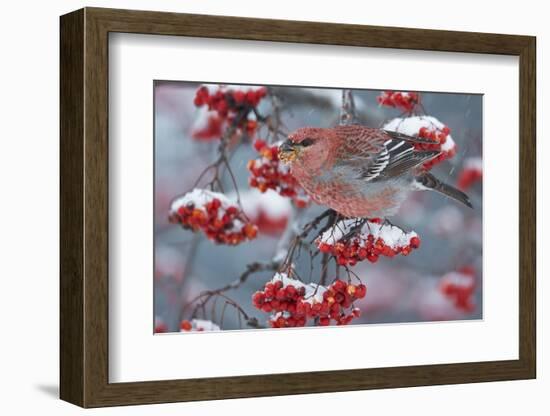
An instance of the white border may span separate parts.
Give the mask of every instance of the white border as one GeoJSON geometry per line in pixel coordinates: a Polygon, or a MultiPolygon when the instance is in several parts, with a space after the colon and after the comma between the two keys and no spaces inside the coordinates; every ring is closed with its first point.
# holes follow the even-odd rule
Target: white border
{"type": "Polygon", "coordinates": [[[292,44],[121,34],[111,34],[109,41],[110,56],[109,231],[109,382],[122,382],[394,366],[513,359],[518,359],[518,236],[519,202],[518,101],[519,63],[517,57],[292,44]],[[152,153],[153,109],[153,79],[341,87],[405,89],[434,91],[484,93],[484,313],[482,321],[360,326],[287,330],[233,331],[218,333],[153,336],[153,295],[152,291],[153,249],[153,158],[152,153]]]}

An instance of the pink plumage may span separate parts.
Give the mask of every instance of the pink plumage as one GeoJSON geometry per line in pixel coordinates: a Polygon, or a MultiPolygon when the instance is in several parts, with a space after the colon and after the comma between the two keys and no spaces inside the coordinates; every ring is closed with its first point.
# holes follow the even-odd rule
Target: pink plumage
{"type": "Polygon", "coordinates": [[[299,129],[288,136],[288,140],[280,146],[280,158],[290,164],[291,171],[300,184],[313,200],[334,210],[347,217],[385,218],[394,215],[412,190],[436,190],[471,207],[468,197],[460,191],[438,180],[431,174],[421,169],[421,164],[439,155],[439,151],[418,150],[415,143],[426,143],[425,140],[396,133],[357,125],[330,128],[319,128],[307,127],[299,129]]]}

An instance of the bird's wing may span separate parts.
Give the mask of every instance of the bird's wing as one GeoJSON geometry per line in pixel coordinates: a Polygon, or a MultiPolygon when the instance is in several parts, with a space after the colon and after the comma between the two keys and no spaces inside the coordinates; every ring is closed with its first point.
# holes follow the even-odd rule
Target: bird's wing
{"type": "Polygon", "coordinates": [[[374,181],[399,176],[440,154],[439,151],[416,150],[414,143],[427,143],[424,140],[398,133],[368,128],[361,126],[341,126],[336,128],[340,137],[344,138],[342,149],[338,152],[338,156],[335,164],[336,168],[342,170],[358,179],[364,179],[368,181],[374,181]]]}

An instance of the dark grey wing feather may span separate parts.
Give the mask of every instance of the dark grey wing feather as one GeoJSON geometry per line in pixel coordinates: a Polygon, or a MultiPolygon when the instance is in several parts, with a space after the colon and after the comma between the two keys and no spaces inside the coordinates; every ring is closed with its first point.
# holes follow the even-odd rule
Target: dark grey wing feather
{"type": "Polygon", "coordinates": [[[405,173],[409,170],[439,155],[440,151],[420,151],[415,149],[414,145],[407,141],[398,139],[391,138],[385,142],[383,148],[379,153],[375,155],[370,163],[365,163],[361,176],[368,181],[374,181],[399,176],[405,173]]]}

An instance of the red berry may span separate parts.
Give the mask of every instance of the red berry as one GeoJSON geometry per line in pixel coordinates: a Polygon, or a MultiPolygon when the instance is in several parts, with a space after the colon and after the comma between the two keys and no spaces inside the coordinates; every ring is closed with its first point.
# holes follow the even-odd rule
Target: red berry
{"type": "Polygon", "coordinates": [[[297,292],[295,287],[291,285],[289,285],[285,288],[286,294],[286,296],[291,298],[295,296],[297,292]]]}
{"type": "Polygon", "coordinates": [[[421,241],[420,238],[415,236],[416,237],[411,238],[410,242],[410,246],[415,249],[419,248],[420,246],[421,241]]]}
{"type": "Polygon", "coordinates": [[[373,263],[377,262],[379,255],[374,253],[370,253],[367,255],[367,259],[371,262],[373,263]]]}
{"type": "Polygon", "coordinates": [[[181,330],[187,331],[191,331],[192,327],[192,324],[187,320],[183,320],[180,325],[181,330]]]}
{"type": "Polygon", "coordinates": [[[256,95],[254,91],[252,90],[248,90],[246,94],[246,100],[249,105],[253,106],[257,105],[256,95]]]}
{"type": "Polygon", "coordinates": [[[256,139],[254,142],[254,147],[256,151],[260,152],[262,149],[266,147],[266,143],[265,141],[260,139],[256,139]]]}
{"type": "Polygon", "coordinates": [[[359,284],[361,285],[358,285],[355,292],[355,296],[356,298],[361,299],[365,297],[366,295],[367,289],[365,285],[363,284],[359,284]]]}
{"type": "Polygon", "coordinates": [[[332,287],[335,291],[337,291],[341,292],[345,290],[347,286],[347,284],[343,281],[339,279],[338,279],[333,282],[332,287]]]}
{"type": "Polygon", "coordinates": [[[320,317],[319,320],[319,325],[322,326],[328,326],[330,322],[330,319],[327,317],[320,317]]]}
{"type": "Polygon", "coordinates": [[[259,292],[255,292],[252,298],[253,302],[256,307],[260,306],[264,303],[265,299],[265,295],[261,292],[257,291],[259,292]]]}
{"type": "Polygon", "coordinates": [[[164,323],[160,322],[162,323],[157,323],[154,328],[154,333],[164,333],[168,330],[167,326],[164,323]]]}
{"type": "Polygon", "coordinates": [[[329,253],[331,250],[331,246],[329,244],[325,243],[321,243],[319,246],[319,250],[323,253],[329,253]]]}
{"type": "Polygon", "coordinates": [[[243,91],[239,90],[238,90],[233,93],[233,98],[237,104],[241,104],[244,102],[245,98],[245,94],[243,91]]]}

